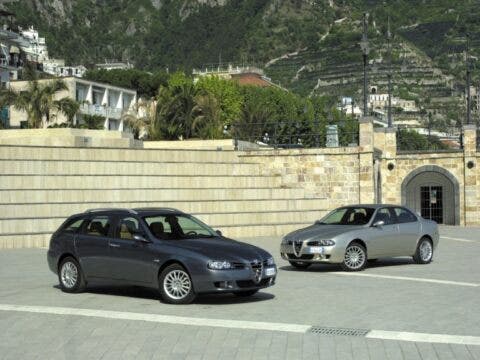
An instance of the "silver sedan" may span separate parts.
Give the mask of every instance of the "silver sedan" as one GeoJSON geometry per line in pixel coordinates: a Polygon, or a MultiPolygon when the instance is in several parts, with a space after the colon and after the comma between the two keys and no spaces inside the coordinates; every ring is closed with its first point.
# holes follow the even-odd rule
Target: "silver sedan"
{"type": "Polygon", "coordinates": [[[433,221],[424,219],[405,207],[396,205],[376,205],[357,205],[338,208],[310,226],[290,233],[283,238],[280,249],[282,258],[289,261],[292,266],[299,268],[305,268],[314,263],[339,263],[345,271],[358,271],[363,269],[369,261],[374,261],[381,257],[412,256],[415,262],[421,264],[426,264],[432,262],[433,254],[439,242],[438,225],[433,221]]]}

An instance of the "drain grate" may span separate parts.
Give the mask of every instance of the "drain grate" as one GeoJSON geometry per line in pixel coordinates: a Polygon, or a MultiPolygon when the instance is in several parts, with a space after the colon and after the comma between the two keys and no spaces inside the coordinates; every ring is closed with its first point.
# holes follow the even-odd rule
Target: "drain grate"
{"type": "Polygon", "coordinates": [[[319,334],[319,335],[336,336],[365,336],[368,334],[369,330],[363,329],[358,329],[338,328],[326,327],[316,326],[312,326],[309,330],[310,333],[319,334]]]}

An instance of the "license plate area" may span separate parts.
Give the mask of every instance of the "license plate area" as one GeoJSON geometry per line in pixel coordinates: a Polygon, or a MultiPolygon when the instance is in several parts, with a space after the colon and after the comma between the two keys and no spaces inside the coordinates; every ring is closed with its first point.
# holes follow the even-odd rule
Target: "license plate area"
{"type": "Polygon", "coordinates": [[[319,246],[313,246],[308,248],[308,253],[311,254],[324,254],[324,248],[319,246]]]}
{"type": "Polygon", "coordinates": [[[269,267],[271,268],[265,268],[265,276],[274,276],[276,273],[276,269],[273,267],[269,267]]]}

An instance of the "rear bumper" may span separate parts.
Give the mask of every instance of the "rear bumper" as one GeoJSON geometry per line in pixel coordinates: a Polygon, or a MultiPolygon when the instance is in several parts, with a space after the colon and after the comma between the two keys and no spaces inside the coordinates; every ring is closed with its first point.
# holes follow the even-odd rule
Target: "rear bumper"
{"type": "Polygon", "coordinates": [[[58,269],[57,265],[58,261],[58,256],[54,251],[50,250],[48,250],[47,255],[47,260],[49,268],[52,272],[56,274],[58,273],[58,269]]]}
{"type": "Polygon", "coordinates": [[[267,272],[267,267],[262,269],[262,273],[260,278],[256,278],[251,269],[218,270],[210,270],[205,274],[194,278],[194,284],[195,292],[200,294],[215,293],[228,293],[262,289],[275,285],[277,270],[276,266],[270,266],[269,268],[274,270],[274,274],[267,272]]]}

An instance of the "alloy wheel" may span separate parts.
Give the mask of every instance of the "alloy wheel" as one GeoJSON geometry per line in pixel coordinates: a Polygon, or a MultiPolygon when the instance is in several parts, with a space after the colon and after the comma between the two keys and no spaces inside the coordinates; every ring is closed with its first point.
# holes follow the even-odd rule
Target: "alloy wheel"
{"type": "Polygon", "coordinates": [[[420,248],[420,256],[422,261],[427,262],[431,259],[433,252],[431,243],[427,240],[425,240],[421,243],[420,248]]]}
{"type": "Polygon", "coordinates": [[[346,250],[344,262],[347,267],[353,270],[356,270],[362,268],[366,260],[366,255],[363,248],[359,246],[354,244],[354,245],[349,246],[346,250]]]}
{"type": "Polygon", "coordinates": [[[72,262],[68,261],[63,264],[63,265],[61,269],[61,279],[62,283],[65,287],[65,288],[69,289],[73,288],[76,284],[78,279],[78,271],[77,266],[72,262]]]}
{"type": "Polygon", "coordinates": [[[173,270],[165,276],[163,283],[163,287],[166,294],[173,299],[178,300],[184,299],[190,292],[192,285],[189,276],[185,271],[179,270],[173,270]]]}

